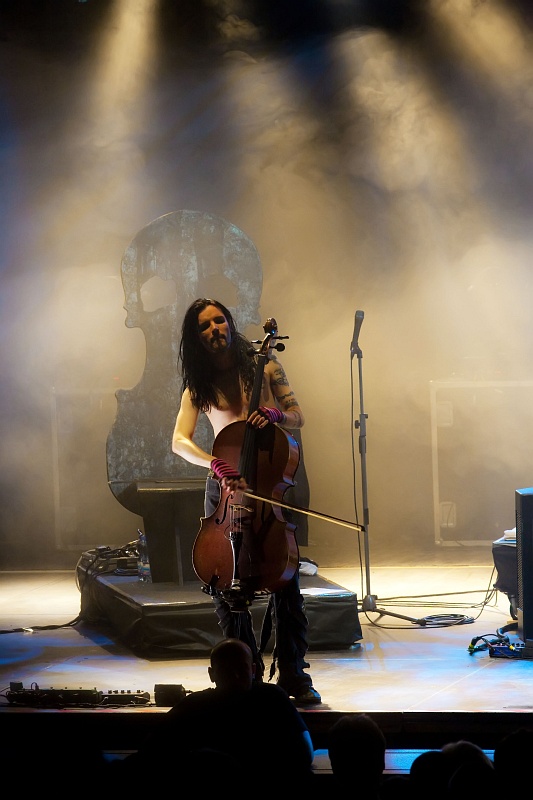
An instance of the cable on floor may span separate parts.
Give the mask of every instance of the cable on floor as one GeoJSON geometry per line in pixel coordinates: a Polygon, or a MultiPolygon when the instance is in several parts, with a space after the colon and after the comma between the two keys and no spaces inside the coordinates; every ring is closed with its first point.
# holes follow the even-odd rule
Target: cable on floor
{"type": "Polygon", "coordinates": [[[4,630],[0,630],[0,634],[17,633],[32,633],[35,631],[52,630],[56,630],[73,626],[77,624],[81,619],[80,615],[69,622],[60,624],[40,625],[35,625],[4,630]]]}
{"type": "MultiPolygon", "coordinates": [[[[467,607],[480,610],[476,617],[462,614],[449,614],[431,615],[417,619],[412,619],[411,623],[424,628],[448,627],[473,623],[490,603],[497,598],[497,591],[493,586],[493,580],[497,568],[493,567],[489,580],[488,587],[484,590],[471,590],[463,592],[446,593],[437,595],[421,595],[401,597],[401,596],[380,599],[380,605],[388,604],[392,606],[407,608],[414,607],[432,607],[465,608],[465,603],[447,604],[428,602],[426,598],[431,598],[470,594],[484,592],[484,599],[479,603],[467,607]],[[422,602],[414,602],[418,600],[422,602]]],[[[366,615],[370,623],[378,627],[393,627],[397,629],[411,626],[388,626],[379,624],[378,620],[371,619],[366,615]]],[[[385,608],[370,609],[381,616],[386,616],[387,612],[385,608]]],[[[390,616],[396,616],[392,611],[390,616]]]]}

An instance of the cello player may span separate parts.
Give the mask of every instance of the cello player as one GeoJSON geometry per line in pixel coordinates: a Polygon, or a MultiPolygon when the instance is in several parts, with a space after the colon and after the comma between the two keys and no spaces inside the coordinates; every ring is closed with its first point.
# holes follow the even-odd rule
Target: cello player
{"type": "MultiPolygon", "coordinates": [[[[193,440],[199,414],[204,412],[210,422],[215,436],[230,423],[244,420],[258,429],[277,422],[289,429],[301,428],[304,423],[303,414],[281,364],[274,356],[267,363],[264,370],[261,406],[248,416],[250,396],[255,376],[255,361],[250,356],[251,343],[238,331],[230,311],[219,301],[200,297],[190,305],[183,319],[179,354],[182,370],[183,391],[172,440],[172,451],[190,462],[208,469],[205,498],[205,516],[209,518],[216,510],[220,500],[220,487],[233,491],[248,490],[247,482],[233,467],[203,450],[193,440]]],[[[270,671],[270,677],[278,670],[277,682],[298,705],[319,704],[322,698],[313,686],[311,676],[305,671],[309,666],[305,659],[308,647],[307,634],[308,623],[300,590],[298,568],[293,577],[284,587],[271,595],[263,627],[268,615],[272,615],[275,637],[273,662],[270,671]]],[[[261,651],[257,643],[249,609],[234,612],[223,597],[214,593],[213,598],[215,609],[224,638],[237,638],[250,645],[256,666],[256,680],[262,680],[264,669],[261,651]]]]}

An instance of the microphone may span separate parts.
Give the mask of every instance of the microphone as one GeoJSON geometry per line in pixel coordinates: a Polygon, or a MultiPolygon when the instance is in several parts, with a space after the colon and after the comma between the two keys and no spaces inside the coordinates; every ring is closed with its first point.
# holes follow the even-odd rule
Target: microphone
{"type": "Polygon", "coordinates": [[[352,358],[359,349],[358,344],[358,338],[364,317],[364,312],[361,310],[357,310],[355,314],[354,327],[353,336],[350,350],[352,358]]]}

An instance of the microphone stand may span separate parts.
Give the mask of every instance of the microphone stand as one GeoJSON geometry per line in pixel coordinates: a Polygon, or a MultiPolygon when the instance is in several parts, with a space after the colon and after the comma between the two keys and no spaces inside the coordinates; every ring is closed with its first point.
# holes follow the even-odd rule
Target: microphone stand
{"type": "Polygon", "coordinates": [[[427,622],[423,619],[417,619],[387,611],[377,606],[377,596],[371,594],[370,583],[369,525],[369,513],[367,493],[366,446],[366,422],[367,416],[364,410],[363,383],[362,372],[362,351],[358,344],[358,331],[361,326],[364,315],[362,311],[357,311],[355,323],[354,336],[351,347],[351,357],[357,354],[358,364],[359,408],[360,409],[359,420],[355,420],[354,427],[359,430],[359,449],[361,468],[361,485],[363,509],[364,563],[365,561],[366,594],[362,601],[361,608],[362,612],[375,612],[382,616],[389,616],[425,626],[427,622]]]}

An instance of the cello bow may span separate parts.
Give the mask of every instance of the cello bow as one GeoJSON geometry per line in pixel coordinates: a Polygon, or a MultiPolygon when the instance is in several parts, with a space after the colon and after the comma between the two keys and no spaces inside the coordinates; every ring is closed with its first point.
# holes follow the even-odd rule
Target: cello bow
{"type": "Polygon", "coordinates": [[[240,493],[254,499],[260,500],[290,510],[298,512],[340,525],[361,532],[365,530],[364,526],[356,523],[352,523],[345,520],[308,509],[284,503],[271,497],[266,497],[252,492],[240,490],[240,493]]]}

